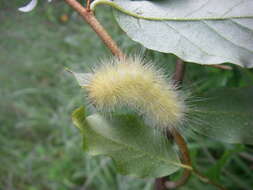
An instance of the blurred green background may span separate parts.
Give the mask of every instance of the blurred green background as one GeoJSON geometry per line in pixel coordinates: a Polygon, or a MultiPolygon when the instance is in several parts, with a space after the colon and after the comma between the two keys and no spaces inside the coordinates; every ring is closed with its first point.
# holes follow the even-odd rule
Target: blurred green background
{"type": "MultiPolygon", "coordinates": [[[[71,124],[71,112],[84,103],[84,94],[73,77],[63,69],[66,67],[78,72],[83,72],[87,71],[100,60],[111,56],[100,40],[82,19],[62,1],[56,0],[49,4],[42,0],[37,8],[29,13],[18,12],[17,8],[25,4],[28,0],[17,1],[1,0],[0,5],[0,151],[0,190],[152,190],[154,179],[137,179],[117,174],[113,163],[108,157],[91,157],[82,152],[82,142],[78,130],[71,124]]],[[[204,173],[230,189],[239,190],[253,190],[253,153],[252,146],[225,144],[196,135],[188,139],[189,146],[194,164],[204,173]]],[[[242,69],[231,65],[234,70],[228,71],[188,63],[185,81],[185,86],[193,91],[204,92],[218,88],[246,86],[253,83],[253,70],[242,69]]],[[[121,30],[114,21],[110,7],[101,7],[97,10],[96,15],[123,50],[127,53],[141,52],[144,56],[156,62],[160,67],[164,67],[170,74],[174,71],[176,56],[159,53],[147,50],[129,39],[121,30]]],[[[196,177],[192,177],[189,183],[180,189],[187,190],[193,190],[216,189],[213,187],[202,183],[196,177]]],[[[178,174],[174,174],[171,179],[176,178],[178,174]]]]}

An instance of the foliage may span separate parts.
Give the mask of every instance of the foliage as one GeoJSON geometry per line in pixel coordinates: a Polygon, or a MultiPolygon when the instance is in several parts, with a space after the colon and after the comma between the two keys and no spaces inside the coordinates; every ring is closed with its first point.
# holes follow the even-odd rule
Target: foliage
{"type": "MultiPolygon", "coordinates": [[[[34,190],[51,189],[79,189],[126,190],[130,189],[143,190],[151,190],[153,181],[136,179],[116,174],[115,167],[111,160],[103,157],[91,158],[81,151],[81,139],[75,129],[71,125],[70,112],[84,100],[84,96],[78,89],[77,85],[73,80],[64,70],[65,66],[78,70],[89,71],[88,67],[100,57],[105,56],[108,52],[88,26],[84,25],[82,21],[61,2],[53,3],[51,7],[41,3],[41,7],[28,14],[16,13],[17,8],[25,3],[20,1],[14,6],[14,1],[4,1],[0,4],[1,8],[0,14],[1,24],[0,30],[1,34],[0,61],[1,65],[0,74],[1,97],[0,106],[0,163],[0,189],[34,190]],[[68,17],[70,22],[61,20],[63,15],[68,17]]],[[[253,180],[252,171],[248,166],[252,163],[245,159],[245,155],[252,154],[252,148],[248,146],[229,145],[192,136],[189,140],[189,145],[192,155],[193,163],[197,162],[202,171],[210,168],[209,176],[214,175],[222,176],[218,180],[231,189],[251,189],[253,180]],[[219,166],[213,165],[215,161],[218,161],[219,166]],[[210,169],[219,167],[215,172],[210,169]],[[229,151],[241,153],[230,154],[229,151]]],[[[231,87],[244,86],[253,82],[253,75],[252,71],[234,67],[233,71],[222,71],[218,69],[189,64],[187,68],[186,85],[198,81],[192,90],[201,92],[226,86],[231,87]]],[[[140,46],[131,42],[115,24],[108,10],[100,10],[98,15],[110,32],[126,51],[130,52],[140,46]]],[[[175,57],[173,56],[145,50],[145,56],[156,61],[169,72],[173,71],[175,57]]],[[[214,189],[192,178],[188,185],[181,189],[214,189]]]]}

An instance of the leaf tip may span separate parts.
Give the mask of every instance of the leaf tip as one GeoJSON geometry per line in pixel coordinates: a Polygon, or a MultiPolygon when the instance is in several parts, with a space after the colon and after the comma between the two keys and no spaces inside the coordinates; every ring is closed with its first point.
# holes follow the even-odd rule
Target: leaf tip
{"type": "Polygon", "coordinates": [[[85,110],[84,106],[82,106],[73,111],[72,116],[72,121],[73,123],[77,128],[81,130],[82,129],[82,125],[85,121],[85,117],[86,113],[85,115],[85,110]]]}

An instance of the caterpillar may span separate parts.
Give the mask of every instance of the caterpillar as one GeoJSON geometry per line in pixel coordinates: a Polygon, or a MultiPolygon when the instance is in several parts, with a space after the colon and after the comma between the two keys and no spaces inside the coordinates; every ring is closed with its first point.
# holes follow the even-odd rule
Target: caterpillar
{"type": "Polygon", "coordinates": [[[163,129],[170,129],[175,128],[184,122],[186,113],[188,109],[185,103],[185,98],[180,93],[173,81],[164,74],[161,69],[157,69],[152,62],[149,62],[138,56],[121,59],[114,58],[108,61],[105,61],[94,69],[92,74],[88,77],[88,81],[85,87],[87,91],[87,97],[89,102],[100,112],[114,112],[118,109],[127,108],[132,110],[144,117],[145,121],[148,121],[149,125],[163,129]]]}

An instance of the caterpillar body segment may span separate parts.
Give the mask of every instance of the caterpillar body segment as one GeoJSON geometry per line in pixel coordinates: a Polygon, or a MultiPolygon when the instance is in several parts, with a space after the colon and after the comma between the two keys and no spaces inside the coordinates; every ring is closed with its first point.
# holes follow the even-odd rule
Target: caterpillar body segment
{"type": "Polygon", "coordinates": [[[154,127],[165,129],[175,128],[183,123],[187,109],[184,99],[180,94],[175,85],[159,70],[155,68],[153,63],[144,61],[144,60],[137,56],[135,57],[130,57],[120,60],[116,58],[102,64],[95,69],[93,74],[89,78],[89,80],[85,86],[87,90],[87,96],[89,101],[98,111],[105,112],[112,112],[117,111],[117,109],[127,108],[137,112],[139,115],[143,116],[146,121],[154,127]]]}

